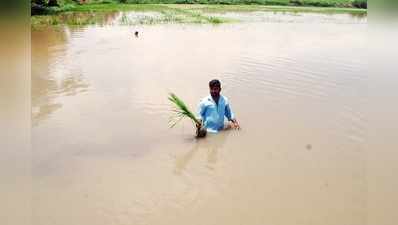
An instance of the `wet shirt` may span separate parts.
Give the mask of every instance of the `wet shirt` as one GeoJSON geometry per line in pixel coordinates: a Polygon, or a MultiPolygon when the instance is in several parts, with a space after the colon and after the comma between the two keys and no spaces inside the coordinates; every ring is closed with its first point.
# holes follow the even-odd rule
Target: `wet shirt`
{"type": "Polygon", "coordinates": [[[199,108],[198,113],[200,117],[204,123],[204,127],[210,132],[216,133],[224,128],[224,122],[225,116],[229,120],[234,119],[234,115],[231,109],[227,98],[221,95],[220,96],[218,102],[218,106],[215,102],[210,95],[201,100],[199,104],[199,108]]]}

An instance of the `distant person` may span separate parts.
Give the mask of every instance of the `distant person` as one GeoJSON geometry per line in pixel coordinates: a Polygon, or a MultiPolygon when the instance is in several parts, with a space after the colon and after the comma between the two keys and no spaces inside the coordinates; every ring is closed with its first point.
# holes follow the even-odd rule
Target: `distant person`
{"type": "Polygon", "coordinates": [[[139,31],[134,31],[136,32],[134,33],[137,38],[139,33],[137,32],[139,31]]]}
{"type": "Polygon", "coordinates": [[[199,104],[199,114],[202,124],[201,126],[197,126],[199,130],[203,125],[208,132],[215,133],[223,129],[227,129],[232,128],[240,129],[240,126],[236,119],[234,114],[231,109],[228,99],[224,96],[220,94],[221,90],[221,84],[219,80],[215,79],[209,82],[210,95],[202,99],[199,104]],[[228,121],[224,124],[225,116],[228,121]]]}

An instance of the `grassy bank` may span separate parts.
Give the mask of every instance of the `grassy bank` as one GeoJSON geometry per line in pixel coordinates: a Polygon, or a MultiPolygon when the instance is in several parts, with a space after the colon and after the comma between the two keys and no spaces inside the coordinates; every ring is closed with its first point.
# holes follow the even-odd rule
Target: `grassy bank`
{"type": "Polygon", "coordinates": [[[60,0],[59,3],[60,3],[59,7],[48,7],[48,11],[44,14],[55,14],[63,12],[99,12],[122,11],[154,11],[161,10],[168,6],[175,8],[196,8],[208,7],[214,10],[227,11],[235,10],[240,11],[266,10],[273,11],[298,11],[305,12],[309,11],[316,12],[360,12],[364,13],[368,10],[353,6],[353,2],[358,1],[362,1],[366,2],[366,0],[127,0],[127,4],[122,4],[117,0],[93,0],[85,4],[78,4],[71,0],[60,0]]]}
{"type": "MultiPolygon", "coordinates": [[[[150,4],[160,4],[158,3],[165,4],[213,4],[236,5],[254,4],[259,5],[269,5],[292,6],[305,6],[328,7],[337,7],[360,8],[367,8],[367,0],[127,0],[124,2],[128,3],[139,4],[143,3],[150,4]]],[[[119,1],[113,1],[107,0],[105,2],[121,2],[119,1]]],[[[102,2],[104,1],[96,1],[98,2],[102,2]]]]}
{"type": "Polygon", "coordinates": [[[184,7],[184,5],[158,4],[128,4],[121,6],[121,4],[91,4],[76,7],[74,9],[51,15],[39,15],[31,17],[31,22],[32,28],[38,28],[42,26],[50,26],[66,24],[69,25],[83,25],[96,24],[103,25],[115,23],[125,25],[149,24],[172,23],[210,23],[215,24],[233,21],[232,20],[220,18],[213,16],[209,13],[202,12],[192,5],[192,7],[184,7]],[[138,12],[134,14],[128,13],[132,11],[138,12]]]}
{"type": "Polygon", "coordinates": [[[38,12],[32,8],[32,14],[54,14],[67,11],[115,11],[134,10],[138,8],[144,9],[147,8],[157,8],[152,4],[178,4],[221,5],[258,5],[275,6],[312,7],[348,8],[360,8],[364,9],[367,8],[367,0],[93,0],[89,0],[84,4],[77,4],[78,1],[70,0],[58,0],[59,6],[57,7],[48,7],[44,5],[42,10],[38,12]],[[145,6],[149,4],[152,6],[145,6]]]}
{"type": "Polygon", "coordinates": [[[236,19],[226,18],[221,15],[229,12],[258,12],[262,11],[281,12],[289,12],[293,13],[304,12],[327,13],[346,13],[362,15],[366,15],[366,10],[353,8],[312,7],[271,6],[253,5],[210,5],[188,4],[123,4],[110,3],[106,4],[92,4],[78,5],[66,8],[62,13],[56,13],[52,15],[31,16],[32,29],[43,26],[67,24],[70,25],[79,25],[98,24],[103,25],[115,23],[125,25],[148,24],[171,23],[209,23],[214,24],[237,21],[236,19]],[[138,13],[132,14],[128,11],[134,11],[138,13]]]}

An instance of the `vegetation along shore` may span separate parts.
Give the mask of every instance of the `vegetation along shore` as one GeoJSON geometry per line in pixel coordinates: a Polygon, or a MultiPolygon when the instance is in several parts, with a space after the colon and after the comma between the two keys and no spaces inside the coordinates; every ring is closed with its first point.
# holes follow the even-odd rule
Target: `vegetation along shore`
{"type": "Polygon", "coordinates": [[[367,9],[367,0],[31,0],[31,11],[32,15],[45,14],[51,14],[68,11],[76,11],[80,12],[85,11],[89,11],[93,12],[98,11],[115,11],[132,10],[142,8],[155,8],[157,7],[152,5],[148,7],[148,4],[180,4],[225,5],[255,5],[278,6],[298,6],[322,7],[345,8],[356,8],[367,9]],[[137,6],[137,4],[141,5],[143,6],[137,6]]]}
{"type": "Polygon", "coordinates": [[[360,15],[367,15],[367,8],[366,0],[90,0],[32,0],[32,11],[31,24],[33,29],[45,26],[51,26],[63,24],[73,25],[104,24],[108,23],[113,13],[123,13],[117,23],[126,25],[145,24],[172,23],[210,23],[215,24],[229,22],[237,22],[232,19],[224,17],[220,17],[220,14],[231,12],[248,12],[261,11],[284,12],[344,13],[360,15]],[[132,17],[126,12],[132,11],[149,14],[132,17]],[[363,6],[356,2],[364,2],[363,6]]]}

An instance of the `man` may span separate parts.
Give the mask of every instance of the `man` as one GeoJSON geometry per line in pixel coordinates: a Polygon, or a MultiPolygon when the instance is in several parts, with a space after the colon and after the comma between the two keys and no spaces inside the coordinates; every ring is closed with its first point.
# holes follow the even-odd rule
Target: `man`
{"type": "MultiPolygon", "coordinates": [[[[198,113],[200,117],[202,124],[208,132],[215,133],[223,129],[233,128],[240,129],[239,123],[237,121],[231,109],[228,99],[224,96],[220,95],[221,89],[221,84],[219,80],[216,79],[209,81],[210,95],[202,99],[199,105],[199,111],[198,113]],[[224,117],[228,118],[228,122],[224,125],[224,117]]],[[[199,129],[202,127],[200,126],[197,128],[199,129]]]]}

